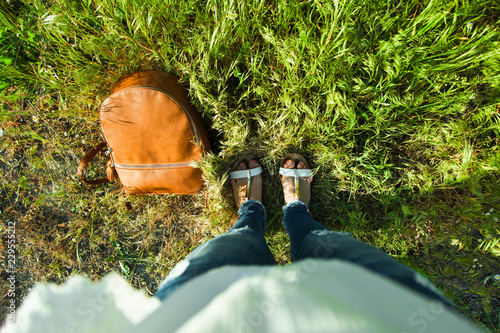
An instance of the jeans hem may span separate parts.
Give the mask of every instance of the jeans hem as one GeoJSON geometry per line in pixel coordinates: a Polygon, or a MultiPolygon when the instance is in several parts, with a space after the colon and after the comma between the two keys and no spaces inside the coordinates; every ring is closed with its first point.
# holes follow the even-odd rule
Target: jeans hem
{"type": "Polygon", "coordinates": [[[243,202],[238,210],[238,215],[240,215],[244,213],[248,210],[249,207],[246,207],[256,203],[262,210],[265,215],[266,213],[265,208],[261,201],[255,200],[248,200],[244,202],[243,202]]]}
{"type": "Polygon", "coordinates": [[[289,210],[294,207],[299,206],[301,206],[305,208],[308,213],[310,213],[308,206],[303,202],[299,200],[295,200],[282,207],[283,213],[284,211],[283,221],[285,221],[289,210]]]}
{"type": "Polygon", "coordinates": [[[256,200],[248,200],[244,202],[243,202],[238,210],[238,216],[240,216],[246,213],[250,208],[251,207],[255,205],[259,207],[261,211],[262,215],[261,222],[265,231],[266,227],[267,216],[266,212],[265,207],[260,201],[256,200]]]}

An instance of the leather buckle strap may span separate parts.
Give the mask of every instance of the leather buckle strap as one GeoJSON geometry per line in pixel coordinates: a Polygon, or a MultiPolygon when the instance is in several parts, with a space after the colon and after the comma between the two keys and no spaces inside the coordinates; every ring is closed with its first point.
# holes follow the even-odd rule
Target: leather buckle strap
{"type": "Polygon", "coordinates": [[[107,147],[107,143],[103,141],[95,146],[89,151],[87,153],[81,160],[78,166],[77,171],[79,177],[86,183],[92,185],[97,185],[109,182],[109,181],[108,177],[95,180],[88,180],[84,178],[83,173],[84,168],[88,165],[95,156],[103,149],[107,147]]]}

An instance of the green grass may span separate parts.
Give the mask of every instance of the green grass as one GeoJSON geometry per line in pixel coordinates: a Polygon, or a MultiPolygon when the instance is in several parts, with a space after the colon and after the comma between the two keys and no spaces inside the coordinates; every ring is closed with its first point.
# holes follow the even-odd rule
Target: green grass
{"type": "MultiPolygon", "coordinates": [[[[236,217],[227,181],[227,169],[237,157],[249,150],[259,156],[265,169],[265,202],[270,222],[266,236],[279,264],[290,262],[288,239],[280,223],[282,199],[278,174],[279,160],[288,152],[303,152],[314,169],[312,216],[333,229],[351,231],[357,238],[379,247],[428,276],[467,316],[492,332],[499,329],[500,285],[493,277],[500,273],[500,196],[498,147],[500,130],[500,2],[491,0],[465,1],[233,1],[35,0],[2,2],[0,16],[0,88],[1,92],[0,217],[3,222],[16,221],[19,265],[23,282],[18,302],[35,281],[63,282],[70,274],[79,273],[97,279],[112,269],[124,273],[135,287],[145,287],[152,293],[169,270],[198,244],[228,230],[236,217]],[[130,197],[120,194],[118,185],[105,185],[96,189],[84,185],[76,178],[76,166],[83,153],[100,140],[97,109],[114,82],[123,74],[146,69],[158,69],[176,73],[189,88],[193,104],[203,114],[215,149],[202,163],[208,187],[208,207],[203,210],[203,194],[192,197],[130,197]]],[[[89,171],[98,175],[99,165],[89,171]]]]}

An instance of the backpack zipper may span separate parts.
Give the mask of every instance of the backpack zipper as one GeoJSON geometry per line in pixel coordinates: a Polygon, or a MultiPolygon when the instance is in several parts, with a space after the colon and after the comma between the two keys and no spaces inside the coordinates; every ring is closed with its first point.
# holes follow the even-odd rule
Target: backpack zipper
{"type": "Polygon", "coordinates": [[[151,167],[158,168],[177,167],[192,166],[192,164],[191,162],[189,163],[173,164],[153,165],[130,165],[112,164],[113,167],[124,168],[134,168],[138,169],[143,168],[153,168],[151,167]]]}

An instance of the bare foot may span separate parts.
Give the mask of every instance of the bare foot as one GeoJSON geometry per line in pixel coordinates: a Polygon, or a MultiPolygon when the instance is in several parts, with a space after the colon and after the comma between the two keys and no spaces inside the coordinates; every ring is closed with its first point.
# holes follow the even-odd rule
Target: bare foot
{"type": "MultiPolygon", "coordinates": [[[[296,200],[295,185],[294,177],[281,176],[282,183],[284,192],[285,205],[296,200]]],[[[310,185],[312,181],[312,177],[299,177],[299,200],[303,202],[308,206],[310,199],[310,185]]],[[[289,169],[295,169],[296,162],[292,159],[287,159],[283,167],[289,169]]],[[[307,169],[308,167],[304,162],[300,161],[297,164],[297,169],[307,169]]]]}
{"type": "MultiPolygon", "coordinates": [[[[232,179],[231,182],[233,189],[233,194],[237,208],[241,207],[240,206],[245,200],[247,188],[247,178],[241,178],[237,179],[232,179]]],[[[261,174],[252,177],[248,200],[257,200],[262,202],[262,175],[261,174]]],[[[246,163],[243,161],[236,166],[235,171],[244,170],[248,169],[246,163]]],[[[251,159],[248,163],[250,169],[258,168],[259,164],[255,159],[251,159]]]]}

